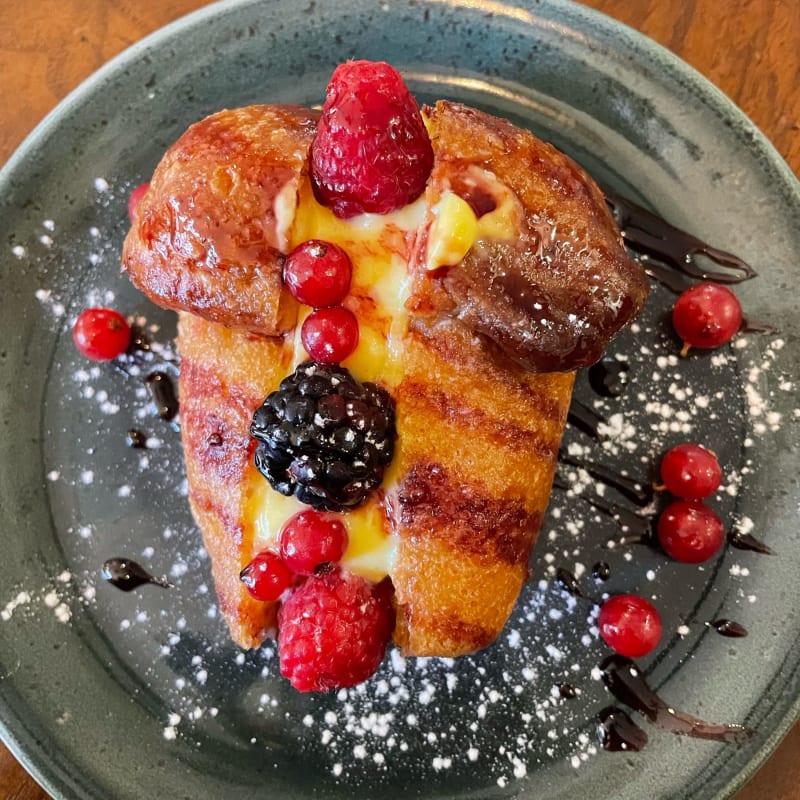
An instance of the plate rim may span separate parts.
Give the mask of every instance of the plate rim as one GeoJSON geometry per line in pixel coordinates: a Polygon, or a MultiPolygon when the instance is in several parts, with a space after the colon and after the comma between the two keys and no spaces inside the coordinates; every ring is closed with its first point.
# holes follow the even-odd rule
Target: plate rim
{"type": "MultiPolygon", "coordinates": [[[[736,138],[773,168],[784,182],[784,188],[795,203],[800,207],[800,180],[774,145],[755,123],[718,87],[700,72],[677,55],[642,32],[599,11],[571,0],[517,0],[518,5],[533,17],[543,10],[555,16],[566,16],[573,23],[591,24],[593,35],[603,41],[630,46],[635,52],[634,65],[641,67],[641,56],[645,53],[669,72],[668,77],[692,88],[702,103],[721,119],[734,119],[736,138]]],[[[58,102],[24,138],[0,169],[0,193],[26,162],[47,144],[53,131],[70,112],[101,87],[108,79],[173,37],[177,31],[199,25],[222,14],[239,12],[243,8],[260,6],[271,0],[216,0],[209,4],[182,15],[148,34],[120,52],[87,77],[58,102]]],[[[4,686],[0,696],[0,738],[12,754],[44,789],[55,798],[70,800],[80,796],[73,793],[72,776],[64,765],[48,755],[44,742],[38,741],[27,729],[21,716],[12,711],[13,706],[6,701],[12,687],[4,686]]],[[[720,799],[730,797],[745,785],[764,764],[784,737],[800,719],[799,696],[764,743],[716,796],[720,799]]],[[[452,9],[475,9],[478,0],[420,0],[418,6],[442,6],[452,9]]],[[[489,2],[498,9],[509,8],[505,1],[489,2]]]]}

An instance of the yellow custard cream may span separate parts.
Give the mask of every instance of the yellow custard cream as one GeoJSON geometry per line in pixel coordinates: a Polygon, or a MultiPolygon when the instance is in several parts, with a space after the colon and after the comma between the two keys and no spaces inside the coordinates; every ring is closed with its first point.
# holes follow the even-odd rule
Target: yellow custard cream
{"type": "MultiPolygon", "coordinates": [[[[359,382],[378,382],[391,392],[403,378],[402,352],[408,324],[406,308],[410,279],[407,264],[415,233],[425,221],[427,207],[424,196],[404,208],[386,215],[364,214],[345,220],[337,218],[331,211],[317,203],[308,183],[301,187],[293,223],[286,228],[287,251],[312,238],[339,244],[349,255],[354,273],[349,294],[343,303],[356,315],[359,325],[359,342],[355,352],[342,362],[359,382]]],[[[469,204],[452,192],[446,192],[431,211],[433,220],[429,231],[426,267],[432,269],[460,262],[478,238],[510,238],[518,228],[508,204],[502,201],[509,190],[497,185],[497,197],[501,200],[494,210],[478,219],[469,204]]],[[[344,568],[371,580],[380,580],[391,572],[395,543],[383,503],[384,494],[392,487],[394,470],[388,468],[381,490],[374,492],[363,505],[340,515],[348,530],[349,544],[341,563],[344,568]]],[[[252,468],[250,515],[253,527],[253,554],[276,546],[280,530],[290,517],[308,507],[292,497],[281,496],[252,468]]],[[[312,309],[301,307],[294,333],[287,336],[286,347],[291,349],[292,368],[308,358],[300,339],[301,321],[312,309]]],[[[278,387],[266,387],[265,395],[278,387]]]]}

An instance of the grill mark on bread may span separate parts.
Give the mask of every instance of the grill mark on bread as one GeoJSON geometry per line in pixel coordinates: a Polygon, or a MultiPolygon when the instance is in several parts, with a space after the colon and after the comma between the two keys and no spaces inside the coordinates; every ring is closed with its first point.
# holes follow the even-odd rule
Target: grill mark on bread
{"type": "Polygon", "coordinates": [[[252,416],[251,408],[259,403],[248,394],[233,387],[226,387],[215,372],[189,359],[184,359],[181,368],[180,384],[182,397],[186,398],[181,409],[182,432],[184,440],[184,450],[196,468],[198,477],[204,484],[215,480],[230,487],[242,481],[255,445],[249,435],[249,423],[252,416]]]}
{"type": "MultiPolygon", "coordinates": [[[[400,403],[412,402],[425,405],[431,413],[457,426],[480,432],[496,445],[514,448],[521,448],[544,459],[553,458],[557,452],[558,442],[545,439],[536,432],[463,402],[463,396],[458,396],[441,390],[432,384],[409,380],[402,382],[397,391],[397,398],[400,403]]],[[[551,419],[557,419],[561,413],[561,404],[549,398],[535,395],[531,399],[536,402],[536,409],[533,413],[551,419]]]]}
{"type": "Polygon", "coordinates": [[[400,536],[435,537],[449,543],[456,552],[496,558],[512,565],[527,563],[533,539],[542,522],[542,514],[539,510],[528,511],[522,498],[495,498],[477,485],[465,482],[454,476],[442,465],[434,462],[419,462],[411,468],[400,484],[397,494],[399,521],[398,532],[400,536]]]}

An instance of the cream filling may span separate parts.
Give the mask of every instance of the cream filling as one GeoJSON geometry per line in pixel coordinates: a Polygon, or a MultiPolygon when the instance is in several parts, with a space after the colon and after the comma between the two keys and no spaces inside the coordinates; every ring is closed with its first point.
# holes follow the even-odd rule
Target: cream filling
{"type": "MultiPolygon", "coordinates": [[[[427,207],[424,196],[402,209],[385,215],[365,214],[346,220],[339,219],[328,209],[317,203],[307,182],[292,197],[279,195],[276,211],[287,252],[308,239],[320,239],[338,244],[350,255],[354,274],[346,304],[356,315],[359,323],[359,343],[352,355],[342,362],[359,381],[378,382],[391,392],[403,378],[403,346],[409,323],[406,307],[411,281],[407,265],[414,238],[426,219],[427,207]]],[[[451,192],[444,193],[431,212],[432,221],[428,237],[425,266],[429,269],[458,264],[479,238],[512,238],[520,227],[510,208],[509,190],[495,179],[495,196],[501,199],[496,209],[478,219],[467,202],[451,192]]],[[[387,519],[384,498],[397,484],[396,471],[389,467],[380,490],[374,492],[363,505],[340,515],[348,530],[349,542],[341,566],[376,582],[391,573],[397,544],[387,519]]],[[[253,554],[265,549],[275,549],[282,526],[294,514],[308,507],[292,497],[280,496],[253,467],[247,516],[253,527],[253,554]]],[[[289,349],[292,368],[308,358],[300,339],[301,322],[311,309],[301,305],[295,331],[286,337],[285,347],[289,349]]],[[[278,387],[266,386],[265,395],[278,387]]]]}

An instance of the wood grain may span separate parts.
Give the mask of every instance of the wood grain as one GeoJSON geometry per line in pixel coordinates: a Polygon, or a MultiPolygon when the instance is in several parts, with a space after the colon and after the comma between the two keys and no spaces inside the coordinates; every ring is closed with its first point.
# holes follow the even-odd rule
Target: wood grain
{"type": "MultiPolygon", "coordinates": [[[[796,0],[585,0],[587,4],[644,33],[683,58],[727,94],[766,134],[797,175],[800,169],[800,17],[796,0]]],[[[0,107],[5,110],[0,122],[0,163],[4,163],[35,125],[71,90],[113,56],[155,29],[205,4],[202,0],[161,0],[157,3],[140,3],[133,0],[0,0],[0,107]]],[[[800,800],[800,725],[795,727],[755,778],[736,795],[736,800],[800,800]]],[[[47,796],[0,744],[0,797],[10,800],[47,800],[47,796]]]]}

